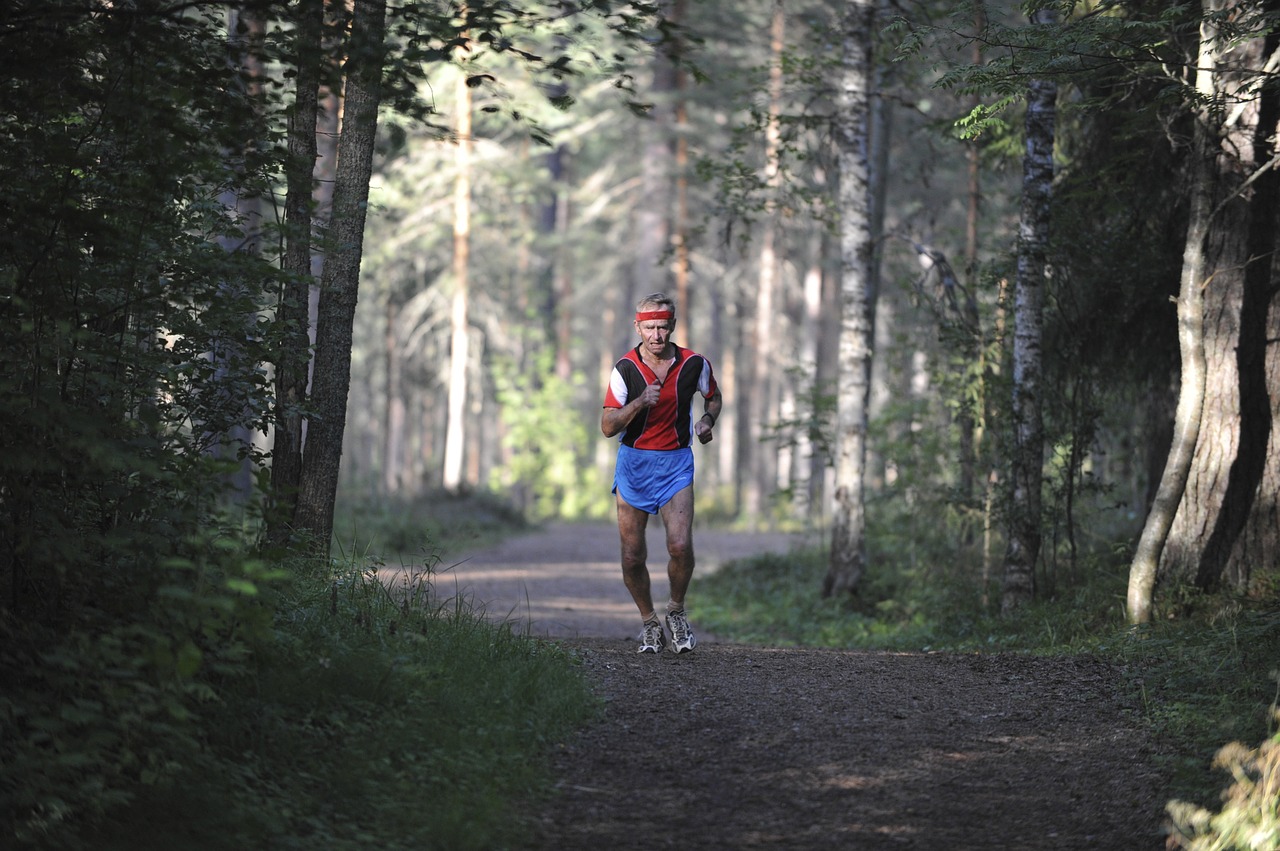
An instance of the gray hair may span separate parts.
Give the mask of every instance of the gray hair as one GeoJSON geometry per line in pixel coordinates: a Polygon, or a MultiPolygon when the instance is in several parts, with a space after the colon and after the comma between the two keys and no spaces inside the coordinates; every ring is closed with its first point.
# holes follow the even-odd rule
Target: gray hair
{"type": "Polygon", "coordinates": [[[644,297],[639,300],[636,305],[636,312],[642,312],[647,307],[662,307],[670,310],[674,318],[676,315],[676,307],[674,299],[666,294],[661,292],[657,292],[644,297]]]}

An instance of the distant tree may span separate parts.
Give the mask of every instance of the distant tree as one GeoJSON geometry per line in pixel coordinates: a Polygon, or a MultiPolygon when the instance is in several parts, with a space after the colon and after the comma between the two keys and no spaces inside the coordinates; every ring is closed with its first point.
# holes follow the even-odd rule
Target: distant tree
{"type": "Polygon", "coordinates": [[[455,163],[453,217],[453,290],[450,315],[450,360],[448,390],[448,408],[443,483],[447,490],[456,492],[464,484],[464,467],[467,427],[468,378],[471,363],[469,306],[471,192],[472,170],[472,113],[471,82],[464,68],[455,85],[456,96],[455,163]]]}
{"type": "Polygon", "coordinates": [[[783,259],[780,255],[782,235],[781,216],[778,200],[778,188],[783,178],[780,156],[786,14],[782,0],[773,0],[769,34],[769,59],[766,113],[764,118],[763,185],[767,198],[756,242],[758,253],[753,323],[749,333],[746,391],[742,400],[746,429],[740,451],[745,452],[742,470],[744,495],[743,509],[752,520],[767,515],[769,498],[777,484],[777,460],[774,453],[759,451],[775,406],[774,397],[779,385],[776,362],[784,321],[781,275],[783,259]]]}
{"type": "Polygon", "coordinates": [[[841,324],[838,359],[835,475],[830,560],[822,589],[823,597],[855,593],[866,567],[864,475],[865,471],[872,344],[871,307],[873,302],[871,265],[873,257],[869,162],[869,139],[875,9],[875,0],[848,0],[840,29],[843,44],[840,82],[836,98],[835,130],[838,168],[838,200],[841,260],[841,324]]]}
{"type": "MultiPolygon", "coordinates": [[[[1011,492],[1001,609],[1007,612],[1029,602],[1035,594],[1035,570],[1041,543],[1041,493],[1044,457],[1041,348],[1044,294],[1048,269],[1049,216],[1052,191],[1057,85],[1049,79],[1035,79],[1029,85],[1025,123],[1025,148],[1017,273],[1014,289],[1014,314],[1011,492]]],[[[1031,19],[1032,26],[1055,24],[1056,11],[1040,8],[1031,19]]]]}

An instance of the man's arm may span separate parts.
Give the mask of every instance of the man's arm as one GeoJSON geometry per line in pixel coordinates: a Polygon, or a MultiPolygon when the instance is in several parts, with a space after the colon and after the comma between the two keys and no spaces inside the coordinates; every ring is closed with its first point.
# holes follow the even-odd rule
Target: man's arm
{"type": "Polygon", "coordinates": [[[661,387],[658,383],[647,386],[640,396],[620,408],[613,408],[607,407],[603,409],[601,421],[601,429],[605,437],[612,437],[623,431],[641,411],[645,410],[657,403],[661,387]]]}
{"type": "Polygon", "coordinates": [[[700,442],[706,444],[712,440],[712,431],[718,419],[724,403],[718,390],[714,395],[706,398],[704,404],[704,415],[693,425],[694,433],[700,442]]]}

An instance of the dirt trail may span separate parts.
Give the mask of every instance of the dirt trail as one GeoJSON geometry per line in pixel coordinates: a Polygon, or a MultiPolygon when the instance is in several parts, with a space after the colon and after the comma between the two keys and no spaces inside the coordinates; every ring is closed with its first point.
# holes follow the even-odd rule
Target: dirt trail
{"type": "MultiPolygon", "coordinates": [[[[616,571],[616,535],[610,527],[557,526],[473,555],[454,568],[450,580],[499,618],[510,616],[534,634],[552,637],[577,654],[606,707],[603,718],[564,744],[555,756],[556,791],[544,809],[535,815],[533,849],[636,851],[655,849],[961,849],[1151,851],[1162,848],[1160,779],[1151,767],[1152,747],[1117,688],[1122,672],[1107,662],[1089,658],[1051,659],[1011,656],[782,649],[727,644],[707,635],[694,654],[642,656],[635,654],[636,617],[616,571]]],[[[762,551],[786,552],[794,541],[785,537],[701,533],[695,536],[703,569],[719,560],[762,551]]],[[[697,628],[696,577],[689,608],[697,628]]]]}
{"type": "MultiPolygon", "coordinates": [[[[514,629],[541,637],[566,638],[573,637],[626,638],[639,633],[639,616],[621,580],[617,528],[611,524],[554,524],[542,531],[518,537],[459,557],[436,577],[438,594],[463,596],[494,620],[511,622],[514,629]]],[[[727,561],[766,552],[784,553],[805,541],[802,536],[779,533],[748,533],[697,529],[694,538],[697,567],[689,604],[696,609],[696,580],[727,561]]],[[[650,522],[647,539],[655,602],[660,605],[666,601],[664,531],[659,518],[650,522]]]]}

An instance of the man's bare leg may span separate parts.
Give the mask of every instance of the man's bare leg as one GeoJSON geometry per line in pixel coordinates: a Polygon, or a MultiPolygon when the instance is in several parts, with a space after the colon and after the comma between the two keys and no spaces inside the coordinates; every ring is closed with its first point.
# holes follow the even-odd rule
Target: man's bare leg
{"type": "Polygon", "coordinates": [[[642,619],[650,618],[654,613],[650,575],[646,565],[647,555],[646,531],[649,514],[626,503],[619,494],[616,499],[618,524],[621,547],[621,564],[624,584],[638,608],[642,619]]]}
{"type": "Polygon", "coordinates": [[[696,646],[696,638],[691,628],[684,608],[685,596],[693,574],[695,561],[692,540],[692,530],[694,510],[693,487],[689,486],[678,492],[660,511],[665,525],[669,558],[668,567],[671,595],[667,608],[666,626],[671,635],[670,648],[677,653],[692,651],[696,646]]]}
{"type": "Polygon", "coordinates": [[[659,510],[665,526],[668,555],[668,576],[670,584],[670,600],[682,606],[694,572],[695,560],[692,536],[694,513],[694,497],[692,484],[676,493],[667,504],[659,510]]]}

